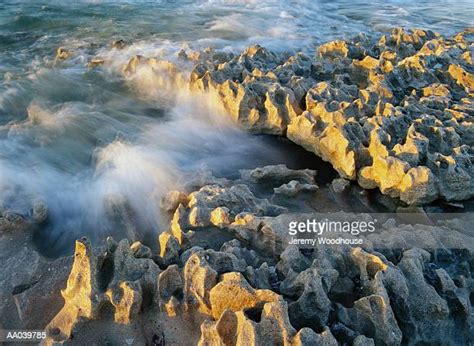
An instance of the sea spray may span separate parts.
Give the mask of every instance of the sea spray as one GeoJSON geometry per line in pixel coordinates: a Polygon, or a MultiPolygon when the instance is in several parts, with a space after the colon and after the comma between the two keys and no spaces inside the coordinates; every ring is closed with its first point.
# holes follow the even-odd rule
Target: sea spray
{"type": "Polygon", "coordinates": [[[136,73],[124,78],[125,85],[133,92],[134,98],[118,98],[119,94],[111,93],[105,103],[92,105],[81,102],[69,102],[52,106],[42,101],[32,101],[27,109],[28,118],[21,122],[13,122],[3,127],[10,140],[1,142],[4,148],[10,147],[8,158],[20,150],[24,153],[18,160],[7,160],[2,175],[2,202],[22,214],[28,213],[33,199],[41,198],[49,207],[50,213],[47,225],[41,230],[39,240],[47,255],[55,255],[68,250],[73,239],[86,235],[96,239],[102,239],[111,234],[126,236],[130,234],[130,223],[137,237],[162,231],[167,221],[163,219],[159,206],[161,198],[168,190],[181,188],[178,182],[182,174],[210,170],[220,176],[233,175],[241,168],[251,166],[258,162],[278,163],[282,158],[277,149],[269,148],[262,139],[245,133],[236,127],[211,95],[197,95],[190,92],[185,83],[178,85],[165,75],[148,66],[137,68],[136,73]],[[22,197],[17,193],[22,190],[22,197]]]}

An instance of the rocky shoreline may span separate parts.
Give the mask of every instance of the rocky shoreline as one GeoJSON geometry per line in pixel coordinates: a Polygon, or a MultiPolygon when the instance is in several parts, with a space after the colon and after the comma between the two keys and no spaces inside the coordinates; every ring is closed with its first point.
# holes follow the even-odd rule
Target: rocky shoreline
{"type": "MultiPolygon", "coordinates": [[[[170,216],[169,228],[158,237],[159,251],[154,251],[140,242],[124,239],[117,243],[110,236],[104,246],[93,246],[86,238],[77,240],[74,256],[49,261],[38,254],[31,239],[31,229],[2,229],[1,246],[2,261],[7,269],[1,275],[3,297],[1,308],[2,324],[30,328],[47,328],[48,343],[82,344],[99,338],[99,342],[146,344],[199,344],[204,345],[265,344],[310,345],[318,344],[391,345],[425,343],[463,344],[472,341],[473,323],[472,297],[474,290],[472,277],[474,238],[469,226],[474,220],[468,212],[462,217],[430,224],[416,223],[404,224],[390,218],[383,223],[381,232],[367,236],[362,246],[328,245],[305,248],[287,244],[289,222],[327,217],[326,213],[298,213],[293,210],[303,210],[314,195],[314,170],[290,170],[281,165],[241,171],[241,178],[234,180],[201,176],[190,182],[189,191],[171,191],[162,199],[162,209],[170,216]],[[258,197],[264,184],[270,192],[267,198],[258,197]]],[[[370,214],[341,213],[337,216],[349,220],[373,220],[370,214]]],[[[418,211],[418,220],[428,216],[418,211]]]]}
{"type": "Polygon", "coordinates": [[[362,34],[350,41],[334,41],[321,45],[313,56],[300,53],[292,56],[275,54],[259,46],[252,46],[237,55],[209,50],[198,53],[179,52],[178,57],[195,65],[188,77],[176,64],[154,58],[133,57],[123,69],[124,74],[130,74],[147,64],[168,86],[188,84],[190,89],[210,93],[218,99],[236,122],[243,128],[253,133],[281,135],[330,162],[342,178],[355,180],[365,189],[379,188],[381,192],[410,204],[424,205],[437,199],[452,201],[466,200],[474,197],[473,138],[472,126],[474,81],[472,60],[473,30],[467,30],[447,39],[431,31],[396,29],[376,40],[362,34]]]}
{"type": "MultiPolygon", "coordinates": [[[[391,345],[428,343],[456,345],[474,343],[474,241],[472,212],[435,222],[420,206],[439,199],[454,202],[472,199],[474,192],[472,101],[474,90],[472,55],[474,30],[467,30],[450,39],[431,32],[396,30],[375,40],[361,34],[352,41],[335,41],[320,46],[314,56],[274,54],[256,45],[237,55],[209,50],[198,53],[181,51],[176,63],[136,56],[122,70],[127,78],[143,68],[155,73],[169,90],[179,85],[216,98],[238,124],[251,132],[283,136],[330,162],[340,176],[327,187],[317,186],[317,171],[309,169],[293,170],[279,164],[240,171],[236,179],[217,178],[207,171],[187,178],[180,191],[171,191],[162,198],[161,210],[169,224],[150,245],[133,228],[116,230],[128,238],[116,242],[111,236],[102,244],[92,244],[86,237],[76,241],[74,255],[49,260],[39,253],[33,238],[48,219],[48,207],[40,201],[35,202],[29,215],[20,215],[0,205],[0,263],[4,269],[0,274],[0,322],[3,328],[47,329],[47,344],[110,343],[114,344],[287,345],[391,345]],[[378,232],[366,236],[360,247],[342,244],[307,247],[288,245],[290,222],[324,218],[315,196],[322,187],[336,200],[356,191],[362,197],[367,189],[380,189],[399,214],[409,208],[414,219],[407,223],[391,217],[379,222],[378,232]],[[187,75],[186,65],[193,68],[187,75]]],[[[339,212],[332,216],[342,220],[374,222],[374,215],[339,212]]],[[[133,213],[125,213],[127,202],[122,199],[113,204],[125,226],[133,223],[133,213]]],[[[91,63],[91,68],[108,64],[99,57],[91,63]]],[[[68,59],[69,53],[62,48],[58,60],[68,59]]],[[[125,43],[115,43],[114,49],[124,49],[125,43]]]]}

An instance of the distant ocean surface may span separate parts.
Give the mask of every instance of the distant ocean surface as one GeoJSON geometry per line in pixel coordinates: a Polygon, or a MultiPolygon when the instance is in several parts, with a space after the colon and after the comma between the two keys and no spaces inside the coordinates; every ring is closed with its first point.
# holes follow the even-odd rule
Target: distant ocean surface
{"type": "Polygon", "coordinates": [[[163,48],[172,49],[187,45],[197,49],[211,46],[229,50],[237,50],[252,44],[261,44],[274,50],[290,50],[311,49],[317,44],[334,39],[350,38],[360,32],[369,33],[385,32],[394,27],[418,28],[429,29],[448,35],[474,25],[474,2],[470,0],[422,0],[418,1],[406,0],[363,1],[355,0],[334,1],[302,0],[287,1],[229,0],[190,1],[184,0],[156,1],[66,1],[2,0],[0,6],[0,79],[6,72],[25,74],[41,67],[41,63],[53,54],[54,50],[60,45],[104,45],[115,39],[124,39],[139,45],[144,52],[163,48]]]}
{"type": "Polygon", "coordinates": [[[27,215],[35,199],[44,201],[50,209],[49,237],[56,246],[74,237],[92,233],[107,234],[114,231],[107,221],[107,200],[124,199],[136,211],[138,223],[145,229],[160,228],[159,199],[169,189],[179,187],[181,177],[190,172],[209,170],[216,174],[229,175],[241,168],[288,162],[287,154],[259,137],[253,137],[239,130],[214,111],[180,90],[171,90],[173,101],[145,75],[127,80],[119,71],[132,55],[156,56],[173,60],[180,49],[200,50],[207,47],[236,52],[252,44],[259,44],[275,51],[314,51],[316,45],[330,40],[351,38],[359,33],[378,34],[398,27],[430,29],[448,36],[474,25],[474,0],[439,1],[435,0],[333,1],[216,1],[24,1],[2,0],[0,4],[0,206],[27,215]],[[97,55],[105,57],[114,63],[103,69],[87,69],[87,62],[97,55]],[[62,46],[74,52],[73,57],[61,64],[54,64],[55,49],[62,46]],[[121,39],[130,44],[123,50],[111,49],[111,42],[121,39]]]}

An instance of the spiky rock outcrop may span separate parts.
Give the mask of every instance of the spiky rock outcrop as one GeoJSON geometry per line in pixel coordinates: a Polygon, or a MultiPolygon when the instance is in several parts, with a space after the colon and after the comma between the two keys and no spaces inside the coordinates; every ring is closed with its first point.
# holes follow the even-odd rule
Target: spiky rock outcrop
{"type": "MultiPolygon", "coordinates": [[[[311,55],[301,53],[291,56],[275,54],[260,46],[249,47],[238,55],[210,51],[193,56],[194,69],[187,78],[167,62],[157,63],[156,59],[133,58],[125,68],[129,74],[142,64],[150,65],[153,72],[160,65],[157,78],[168,80],[162,83],[165,88],[169,83],[181,86],[188,83],[191,90],[208,93],[216,97],[236,122],[249,132],[282,135],[331,163],[343,179],[355,180],[365,189],[379,188],[382,193],[398,198],[409,204],[425,204],[437,199],[454,200],[465,200],[474,196],[473,131],[472,127],[474,82],[472,55],[473,31],[469,29],[450,38],[445,38],[431,31],[396,29],[377,40],[362,34],[349,41],[334,41],[322,45],[311,55]]],[[[190,59],[188,53],[179,57],[190,59]]]]}

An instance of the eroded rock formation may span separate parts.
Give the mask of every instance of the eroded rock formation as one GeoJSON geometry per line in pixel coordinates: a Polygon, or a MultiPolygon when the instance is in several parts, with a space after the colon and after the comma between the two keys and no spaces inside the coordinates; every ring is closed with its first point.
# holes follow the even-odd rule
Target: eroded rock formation
{"type": "MultiPolygon", "coordinates": [[[[340,245],[306,247],[288,245],[289,222],[313,218],[319,219],[328,214],[308,213],[288,213],[286,209],[254,195],[254,190],[270,178],[275,186],[297,179],[309,183],[314,182],[315,171],[294,171],[281,166],[269,166],[250,171],[241,171],[241,178],[203,186],[192,192],[174,191],[163,197],[163,210],[171,214],[170,229],[159,236],[160,250],[156,252],[138,242],[131,244],[125,239],[118,243],[109,238],[105,247],[93,248],[85,238],[77,241],[73,264],[66,287],[61,293],[66,303],[47,326],[49,342],[91,339],[96,323],[110,331],[116,326],[123,326],[121,332],[133,337],[134,342],[145,342],[147,337],[164,342],[209,345],[247,345],[272,344],[292,345],[383,344],[392,345],[441,342],[455,344],[472,342],[472,267],[474,251],[474,240],[460,218],[437,225],[405,225],[392,219],[384,223],[382,232],[368,235],[362,246],[340,245]],[[211,243],[202,242],[201,236],[219,237],[216,232],[224,232],[234,239],[211,243]],[[225,216],[213,223],[212,210],[226,210],[225,216]],[[142,339],[133,332],[140,325],[142,339]],[[202,215],[198,223],[195,215],[202,215]],[[196,207],[207,212],[196,212],[196,207]]],[[[364,217],[370,221],[370,215],[339,213],[340,217],[355,220],[364,217]]],[[[304,193],[295,195],[291,200],[303,200],[304,193]]],[[[107,335],[109,341],[118,335],[107,335]]]]}
{"type": "Polygon", "coordinates": [[[379,188],[384,193],[398,197],[408,203],[424,204],[438,198],[449,200],[461,200],[471,198],[474,192],[474,170],[472,160],[472,128],[474,80],[471,51],[473,43],[471,30],[447,39],[429,31],[397,29],[375,41],[362,35],[351,41],[336,41],[320,46],[315,56],[298,54],[287,59],[280,58],[261,47],[252,47],[224,63],[214,64],[207,62],[196,67],[191,77],[191,86],[217,93],[225,106],[242,127],[258,133],[286,134],[288,138],[331,163],[343,178],[357,180],[363,188],[379,188]]]}
{"type": "Polygon", "coordinates": [[[473,32],[469,29],[450,38],[445,38],[432,31],[395,29],[377,40],[362,34],[350,41],[334,41],[321,45],[314,54],[299,53],[295,55],[275,54],[260,46],[252,46],[237,55],[210,50],[197,54],[182,52],[178,57],[195,65],[188,78],[183,76],[175,65],[152,58],[133,57],[123,70],[129,75],[142,63],[158,71],[157,77],[165,87],[169,83],[181,86],[188,83],[191,90],[209,93],[215,96],[238,124],[252,133],[282,135],[331,163],[343,179],[355,180],[365,189],[379,188],[382,193],[398,198],[409,204],[425,204],[439,198],[450,201],[470,199],[474,194],[473,137],[472,117],[473,113],[474,72],[472,62],[473,32]]]}
{"type": "MultiPolygon", "coordinates": [[[[384,193],[411,204],[424,204],[435,199],[462,200],[473,197],[472,138],[472,32],[467,31],[448,39],[431,32],[395,30],[377,41],[362,35],[351,41],[336,41],[321,45],[314,55],[298,54],[290,57],[274,54],[261,47],[251,47],[238,55],[207,50],[198,54],[180,51],[179,58],[196,65],[188,79],[175,65],[143,57],[132,58],[123,71],[131,77],[144,64],[162,75],[162,85],[190,84],[192,89],[215,94],[236,121],[251,132],[283,135],[330,162],[342,177],[331,182],[331,188],[316,183],[316,170],[292,170],[281,164],[242,171],[236,180],[213,177],[211,173],[197,174],[178,191],[172,191],[162,197],[161,212],[170,219],[152,243],[146,242],[130,216],[133,212],[125,201],[115,196],[106,203],[117,233],[129,238],[117,242],[111,238],[93,246],[87,239],[77,240],[74,256],[47,261],[33,247],[30,234],[49,218],[46,204],[37,202],[26,216],[0,206],[0,258],[6,270],[0,273],[2,327],[10,322],[29,328],[47,328],[47,343],[121,343],[138,344],[263,345],[328,345],[473,344],[474,240],[471,215],[435,222],[419,208],[416,222],[409,224],[394,219],[380,220],[378,232],[364,235],[362,245],[344,244],[301,246],[290,244],[289,223],[328,217],[317,208],[325,202],[314,197],[323,189],[337,200],[357,189],[356,194],[362,201],[367,194],[349,181],[353,180],[366,189],[378,188],[384,193]],[[42,318],[36,308],[39,301],[45,307],[42,318]]],[[[342,220],[375,221],[371,215],[340,212],[332,215],[342,220]]],[[[114,44],[114,49],[123,49],[124,42],[114,44]]],[[[346,234],[346,239],[357,239],[359,235],[346,234]]]]}

